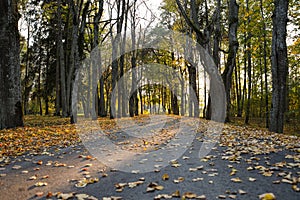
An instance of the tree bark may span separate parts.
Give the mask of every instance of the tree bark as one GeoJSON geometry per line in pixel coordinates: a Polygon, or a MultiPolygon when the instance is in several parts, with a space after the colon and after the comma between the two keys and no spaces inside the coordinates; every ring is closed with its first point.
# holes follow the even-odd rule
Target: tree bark
{"type": "Polygon", "coordinates": [[[273,132],[282,133],[284,126],[284,114],[286,109],[287,87],[286,83],[287,79],[288,71],[287,44],[286,46],[287,25],[288,17],[287,19],[288,9],[288,1],[284,0],[274,0],[275,6],[272,18],[273,22],[272,45],[272,53],[271,57],[272,69],[272,104],[270,116],[270,125],[269,130],[273,132]]]}
{"type": "Polygon", "coordinates": [[[20,48],[18,26],[19,15],[17,7],[17,0],[4,0],[0,2],[0,93],[0,129],[17,127],[18,126],[23,126],[23,121],[22,104],[21,95],[20,72],[20,48]]]}
{"type": "Polygon", "coordinates": [[[268,80],[268,76],[267,71],[268,73],[267,66],[267,44],[266,27],[265,18],[263,10],[263,4],[262,0],[260,0],[261,18],[262,16],[263,26],[263,40],[264,38],[263,47],[263,51],[264,69],[264,77],[265,99],[265,108],[266,106],[265,114],[265,118],[266,128],[269,128],[269,101],[268,80]]]}
{"type": "MultiPolygon", "coordinates": [[[[251,96],[252,87],[251,89],[252,83],[252,59],[251,44],[251,40],[252,34],[248,27],[248,29],[248,35],[246,39],[247,49],[246,47],[247,65],[248,83],[247,100],[245,115],[245,124],[249,124],[250,114],[251,96]]],[[[249,0],[246,0],[247,7],[246,7],[248,14],[249,12],[249,0]]],[[[249,17],[247,21],[248,26],[249,26],[251,20],[250,17],[249,17]]]]}
{"type": "Polygon", "coordinates": [[[65,58],[63,44],[62,29],[62,25],[61,0],[58,0],[57,16],[58,24],[57,46],[58,48],[57,58],[57,62],[59,62],[60,70],[60,85],[61,97],[62,117],[66,117],[68,116],[67,109],[67,100],[66,81],[66,77],[65,58]]]}
{"type": "Polygon", "coordinates": [[[238,17],[239,7],[235,0],[230,0],[229,3],[229,30],[228,34],[229,40],[229,52],[226,63],[224,72],[223,72],[222,76],[225,88],[226,96],[226,117],[225,121],[229,122],[230,120],[230,107],[231,103],[230,98],[230,94],[232,83],[232,77],[233,71],[236,66],[236,57],[238,46],[237,35],[238,21],[238,17]]]}

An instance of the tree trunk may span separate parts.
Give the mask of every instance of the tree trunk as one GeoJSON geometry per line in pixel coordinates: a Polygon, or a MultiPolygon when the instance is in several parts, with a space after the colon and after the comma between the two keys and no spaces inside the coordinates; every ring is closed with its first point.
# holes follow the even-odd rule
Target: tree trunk
{"type": "MultiPolygon", "coordinates": [[[[245,124],[249,124],[250,112],[251,98],[251,94],[252,88],[251,90],[252,82],[252,61],[251,44],[251,40],[252,34],[248,27],[248,35],[246,39],[247,49],[246,48],[247,64],[248,84],[247,99],[247,101],[245,115],[245,124]]],[[[246,7],[248,13],[249,11],[249,0],[246,0],[246,7]]],[[[249,25],[251,20],[249,16],[247,23],[249,27],[249,25]]]]}
{"type": "Polygon", "coordinates": [[[57,16],[58,24],[58,28],[57,45],[58,49],[57,60],[59,62],[60,70],[60,81],[61,99],[62,113],[62,117],[67,117],[68,113],[67,112],[67,102],[66,83],[66,77],[65,58],[64,53],[62,31],[61,29],[62,25],[61,0],[58,0],[57,16]]]}
{"type": "Polygon", "coordinates": [[[264,84],[265,94],[265,108],[266,106],[265,114],[265,118],[266,128],[269,128],[269,107],[268,92],[269,94],[268,87],[268,78],[267,71],[268,73],[267,66],[267,46],[266,27],[265,18],[263,10],[263,4],[262,0],[260,0],[260,7],[262,20],[263,24],[263,28],[262,33],[263,31],[263,40],[264,38],[263,46],[263,50],[264,68],[264,78],[265,86],[264,84]]]}
{"type": "Polygon", "coordinates": [[[0,67],[0,129],[9,128],[20,126],[23,126],[23,121],[22,104],[21,95],[20,72],[20,48],[18,26],[19,15],[17,7],[17,0],[4,0],[0,2],[0,67]]]}
{"type": "Polygon", "coordinates": [[[129,103],[129,111],[130,117],[133,117],[134,115],[138,115],[138,109],[137,86],[137,74],[136,63],[137,51],[135,50],[136,48],[136,13],[136,1],[134,1],[133,4],[133,9],[131,12],[131,43],[132,49],[135,51],[132,51],[131,62],[132,70],[131,68],[132,74],[132,80],[130,96],[129,103]]]}
{"type": "Polygon", "coordinates": [[[269,130],[273,132],[282,133],[284,126],[284,114],[286,109],[287,87],[286,83],[287,79],[288,69],[287,48],[286,41],[287,29],[287,25],[288,17],[287,19],[288,7],[288,1],[284,0],[274,0],[275,6],[272,19],[273,21],[272,46],[272,53],[271,57],[272,65],[272,106],[270,116],[270,125],[269,130]]]}
{"type": "Polygon", "coordinates": [[[239,7],[235,0],[230,0],[229,3],[229,21],[228,19],[229,25],[229,31],[228,35],[229,41],[229,52],[225,66],[225,69],[222,75],[223,80],[225,88],[226,98],[226,117],[225,121],[229,122],[230,120],[230,107],[231,103],[230,98],[230,94],[232,83],[232,77],[233,71],[236,65],[236,57],[238,46],[237,35],[238,21],[238,17],[239,7]]]}

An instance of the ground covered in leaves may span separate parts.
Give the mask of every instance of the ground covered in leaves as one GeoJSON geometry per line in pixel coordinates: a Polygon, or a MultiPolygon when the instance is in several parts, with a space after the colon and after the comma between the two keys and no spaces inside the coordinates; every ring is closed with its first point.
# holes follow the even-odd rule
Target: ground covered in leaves
{"type": "MultiPolygon", "coordinates": [[[[261,129],[257,129],[241,126],[225,125],[221,135],[216,138],[210,138],[218,141],[209,154],[199,159],[199,151],[205,139],[203,134],[206,130],[207,121],[201,120],[196,137],[179,159],[167,161],[171,164],[164,168],[154,167],[152,172],[140,173],[134,170],[129,173],[124,172],[105,166],[101,161],[94,158],[81,143],[76,127],[68,123],[68,119],[63,119],[55,117],[26,117],[26,127],[0,131],[0,200],[21,199],[131,199],[246,199],[281,199],[296,200],[300,199],[300,140],[298,136],[270,133],[261,129]]],[[[109,137],[125,149],[131,151],[152,151],[163,147],[174,135],[174,125],[181,118],[173,116],[170,125],[150,140],[135,140],[123,138],[122,142],[117,141],[122,129],[131,127],[118,127],[116,121],[105,118],[99,120],[99,124],[109,137]]],[[[133,119],[142,127],[149,126],[147,115],[133,119]]],[[[123,122],[130,119],[124,117],[123,122]]],[[[157,160],[158,167],[161,161],[157,160]]]]}

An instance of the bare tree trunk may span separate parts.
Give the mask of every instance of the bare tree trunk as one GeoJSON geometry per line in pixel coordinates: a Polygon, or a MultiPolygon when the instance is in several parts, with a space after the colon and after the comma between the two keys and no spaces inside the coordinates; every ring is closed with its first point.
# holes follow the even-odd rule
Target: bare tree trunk
{"type": "Polygon", "coordinates": [[[21,100],[20,67],[20,48],[18,26],[19,15],[17,7],[17,0],[4,0],[0,2],[0,67],[0,124],[0,129],[17,127],[18,126],[23,126],[22,100],[21,100]]]}
{"type": "MultiPolygon", "coordinates": [[[[246,52],[247,56],[247,65],[248,83],[247,100],[245,116],[245,124],[249,124],[250,112],[251,99],[251,95],[252,87],[251,89],[252,83],[252,61],[251,44],[251,40],[252,34],[249,29],[248,32],[249,30],[246,43],[247,44],[247,48],[246,52]]],[[[246,0],[246,9],[248,13],[249,11],[249,0],[246,0]]],[[[247,23],[249,27],[249,25],[251,20],[249,16],[247,23]]]]}
{"type": "Polygon", "coordinates": [[[238,62],[235,69],[236,86],[237,100],[237,117],[242,117],[242,108],[241,104],[242,98],[241,81],[241,72],[240,74],[241,69],[239,61],[239,58],[237,58],[237,62],[238,62]]]}
{"type": "MultiPolygon", "coordinates": [[[[133,51],[132,54],[131,58],[132,74],[132,80],[130,96],[129,103],[129,111],[130,117],[133,117],[134,115],[138,115],[138,109],[137,86],[137,76],[136,63],[137,51],[133,51]]],[[[133,3],[133,8],[131,11],[131,42],[132,49],[136,49],[136,6],[136,0],[133,3]]]]}
{"type": "Polygon", "coordinates": [[[264,78],[265,86],[264,84],[265,94],[265,108],[266,106],[265,115],[266,115],[265,118],[266,128],[269,128],[269,99],[268,101],[269,96],[268,85],[268,78],[267,71],[268,73],[267,66],[267,47],[266,26],[264,13],[263,8],[263,4],[262,0],[260,0],[260,6],[261,14],[263,25],[263,31],[262,29],[263,35],[263,40],[264,38],[263,46],[263,50],[264,68],[264,78]]]}
{"type": "Polygon", "coordinates": [[[66,80],[65,61],[64,50],[62,34],[62,27],[61,0],[58,0],[57,16],[58,24],[58,29],[57,42],[58,52],[60,52],[56,55],[58,55],[57,61],[58,60],[60,68],[60,83],[61,99],[62,113],[62,117],[67,117],[68,113],[67,112],[67,103],[66,84],[66,80]]]}
{"type": "MultiPolygon", "coordinates": [[[[105,109],[104,89],[104,81],[102,69],[102,60],[101,51],[96,51],[98,60],[97,66],[99,71],[98,73],[100,74],[99,83],[99,100],[98,98],[98,94],[95,95],[97,95],[98,107],[98,114],[101,118],[102,117],[106,116],[105,109]]],[[[99,43],[99,22],[103,14],[103,6],[104,2],[102,0],[98,0],[98,10],[94,17],[94,33],[93,48],[100,48],[98,47],[99,43]]],[[[98,92],[98,87],[97,89],[97,94],[98,92]]]]}
{"type": "Polygon", "coordinates": [[[286,83],[287,79],[288,71],[287,44],[286,46],[287,25],[288,17],[287,19],[288,9],[288,1],[284,0],[274,0],[275,6],[273,14],[273,22],[272,45],[272,54],[271,58],[272,64],[272,106],[270,116],[270,124],[269,131],[275,132],[282,133],[284,126],[284,114],[286,110],[287,91],[287,87],[286,83]]]}
{"type": "Polygon", "coordinates": [[[235,0],[230,0],[228,8],[229,8],[229,21],[228,19],[229,25],[229,30],[228,34],[229,42],[229,53],[227,59],[224,72],[223,72],[222,76],[225,88],[226,96],[226,104],[227,102],[226,111],[226,117],[225,121],[229,122],[230,120],[230,106],[231,108],[230,94],[232,83],[232,77],[233,71],[236,65],[236,57],[238,46],[237,35],[238,21],[238,17],[239,7],[235,0]]]}

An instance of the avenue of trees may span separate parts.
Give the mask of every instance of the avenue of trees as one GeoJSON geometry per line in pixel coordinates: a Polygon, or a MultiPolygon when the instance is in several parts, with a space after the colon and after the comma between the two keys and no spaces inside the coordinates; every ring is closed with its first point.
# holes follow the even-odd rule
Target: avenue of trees
{"type": "Polygon", "coordinates": [[[0,0],[0,129],[23,126],[23,115],[36,114],[70,117],[72,123],[76,123],[78,116],[96,119],[100,117],[118,118],[143,114],[170,114],[211,119],[212,108],[209,73],[196,67],[199,61],[192,55],[197,55],[196,49],[187,43],[182,52],[174,43],[174,38],[168,34],[163,36],[170,51],[143,47],[143,44],[158,40],[157,32],[161,33],[167,30],[180,33],[194,40],[203,47],[212,58],[224,84],[226,96],[226,122],[232,121],[234,117],[243,118],[247,125],[251,118],[263,119],[270,131],[282,133],[285,124],[300,118],[300,31],[300,2],[295,0],[162,0],[159,12],[152,10],[151,5],[155,1],[147,0],[115,0],[111,1],[97,0],[58,0],[54,1],[24,0],[0,0]],[[146,63],[153,63],[168,66],[171,70],[158,68],[148,68],[141,67],[146,63]],[[157,84],[149,75],[158,80],[164,80],[165,84],[157,84]],[[130,81],[121,78],[130,73],[130,81]],[[194,98],[188,96],[195,90],[194,98]],[[75,97],[73,91],[78,91],[75,97]],[[105,48],[109,50],[98,51],[105,48]]]}

